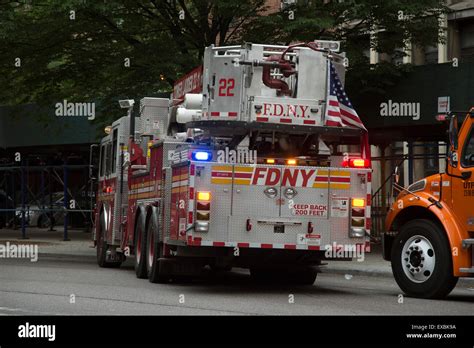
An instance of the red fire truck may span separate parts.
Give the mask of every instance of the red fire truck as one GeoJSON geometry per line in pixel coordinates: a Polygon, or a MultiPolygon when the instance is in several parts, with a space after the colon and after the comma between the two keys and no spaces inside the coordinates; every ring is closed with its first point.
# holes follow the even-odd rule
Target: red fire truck
{"type": "Polygon", "coordinates": [[[133,101],[121,101],[121,105],[129,110],[129,114],[113,123],[108,134],[100,143],[99,191],[96,209],[94,239],[97,246],[97,260],[100,267],[119,267],[127,255],[134,255],[136,276],[155,282],[165,282],[176,276],[196,274],[206,266],[226,271],[235,266],[250,269],[251,275],[259,279],[275,278],[305,284],[314,284],[319,266],[326,260],[347,260],[355,257],[354,251],[369,252],[371,171],[367,148],[363,151],[365,128],[354,125],[337,126],[328,122],[330,88],[344,83],[344,56],[320,42],[290,46],[250,44],[235,46],[206,48],[203,65],[177,81],[171,99],[143,98],[140,102],[138,117],[132,116],[133,101]],[[331,70],[338,80],[331,80],[331,70]]]}

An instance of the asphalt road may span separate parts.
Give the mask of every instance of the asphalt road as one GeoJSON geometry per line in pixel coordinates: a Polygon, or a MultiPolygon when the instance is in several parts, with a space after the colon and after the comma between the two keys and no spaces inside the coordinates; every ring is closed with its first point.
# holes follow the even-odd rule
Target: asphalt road
{"type": "Polygon", "coordinates": [[[214,275],[209,274],[194,280],[181,283],[155,284],[135,277],[131,260],[119,269],[102,269],[90,258],[41,257],[37,263],[19,259],[0,259],[0,315],[280,315],[448,315],[473,314],[474,294],[474,281],[462,281],[446,300],[426,300],[404,297],[400,304],[400,290],[392,278],[319,274],[314,286],[300,286],[257,284],[250,279],[247,271],[238,269],[228,273],[214,275]]]}

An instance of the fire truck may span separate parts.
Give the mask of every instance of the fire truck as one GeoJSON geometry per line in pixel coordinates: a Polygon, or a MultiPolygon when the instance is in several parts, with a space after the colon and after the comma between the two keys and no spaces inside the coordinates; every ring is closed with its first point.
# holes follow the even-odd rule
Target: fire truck
{"type": "Polygon", "coordinates": [[[100,267],[118,267],[130,254],[135,256],[135,271],[138,278],[147,278],[152,282],[165,282],[175,277],[197,274],[207,267],[216,270],[229,270],[233,267],[247,268],[256,279],[275,279],[304,284],[313,284],[321,265],[327,260],[351,260],[351,251],[370,251],[370,224],[371,163],[366,151],[362,152],[365,129],[354,126],[327,126],[326,114],[330,68],[337,72],[339,85],[344,83],[344,55],[337,52],[338,43],[321,41],[290,46],[255,44],[206,48],[202,66],[195,69],[176,82],[171,98],[142,98],[138,114],[133,112],[133,100],[121,101],[121,106],[129,110],[128,115],[114,122],[100,144],[99,188],[95,216],[94,240],[97,247],[97,260],[100,267]]]}
{"type": "Polygon", "coordinates": [[[474,166],[474,108],[467,113],[460,130],[458,126],[459,112],[452,112],[446,115],[436,116],[441,121],[449,121],[449,141],[445,173],[438,173],[418,181],[405,188],[398,184],[399,179],[398,168],[395,173],[394,187],[399,193],[390,209],[386,222],[386,232],[382,239],[384,247],[384,258],[391,262],[394,276],[401,289],[409,295],[424,298],[442,298],[449,294],[455,286],[459,277],[474,277],[474,263],[472,245],[474,245],[474,179],[472,175],[474,166]]]}

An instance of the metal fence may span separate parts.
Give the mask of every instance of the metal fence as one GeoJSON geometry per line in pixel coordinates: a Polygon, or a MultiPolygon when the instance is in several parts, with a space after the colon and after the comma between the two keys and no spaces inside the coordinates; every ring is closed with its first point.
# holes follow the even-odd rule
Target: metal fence
{"type": "Polygon", "coordinates": [[[19,166],[8,166],[0,167],[0,227],[7,227],[21,230],[21,238],[27,238],[27,227],[49,228],[52,232],[55,226],[63,226],[63,239],[68,240],[68,228],[72,227],[79,228],[89,231],[92,224],[92,216],[95,199],[95,191],[94,182],[90,179],[97,168],[90,165],[68,165],[34,166],[21,165],[19,166]]]}
{"type": "MultiPolygon", "coordinates": [[[[372,193],[371,200],[371,221],[372,219],[371,235],[372,241],[379,242],[383,232],[385,232],[385,221],[389,209],[395,198],[392,190],[393,184],[393,170],[384,178],[379,188],[372,193]]],[[[446,158],[446,154],[440,153],[442,154],[432,154],[428,155],[424,154],[416,155],[412,154],[404,155],[389,156],[382,158],[374,158],[375,161],[384,161],[383,165],[389,163],[394,167],[398,167],[400,175],[403,177],[405,167],[408,167],[408,176],[407,180],[408,184],[413,183],[413,161],[418,160],[423,160],[436,159],[438,160],[446,158]]]]}

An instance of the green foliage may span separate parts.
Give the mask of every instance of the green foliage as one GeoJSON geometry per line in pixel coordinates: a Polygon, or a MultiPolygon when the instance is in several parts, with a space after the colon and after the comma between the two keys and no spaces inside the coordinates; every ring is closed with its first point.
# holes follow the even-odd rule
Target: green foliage
{"type": "Polygon", "coordinates": [[[311,41],[318,38],[341,40],[350,60],[349,88],[358,92],[367,91],[380,93],[401,74],[398,67],[370,69],[367,56],[370,32],[378,33],[373,49],[391,54],[411,40],[421,46],[432,45],[438,41],[438,17],[446,10],[441,0],[413,0],[308,1],[300,0],[297,4],[280,11],[269,12],[265,0],[112,0],[103,1],[83,0],[56,0],[18,1],[0,0],[0,83],[2,87],[0,103],[13,105],[31,102],[51,106],[63,100],[84,102],[93,101],[100,106],[96,116],[99,123],[106,124],[124,114],[116,105],[119,98],[139,98],[169,92],[176,79],[200,63],[204,47],[211,44],[222,45],[249,42],[284,44],[297,41],[311,41]],[[15,58],[21,58],[21,67],[15,67],[15,58]],[[125,59],[130,59],[130,67],[125,66],[125,59]]]}

